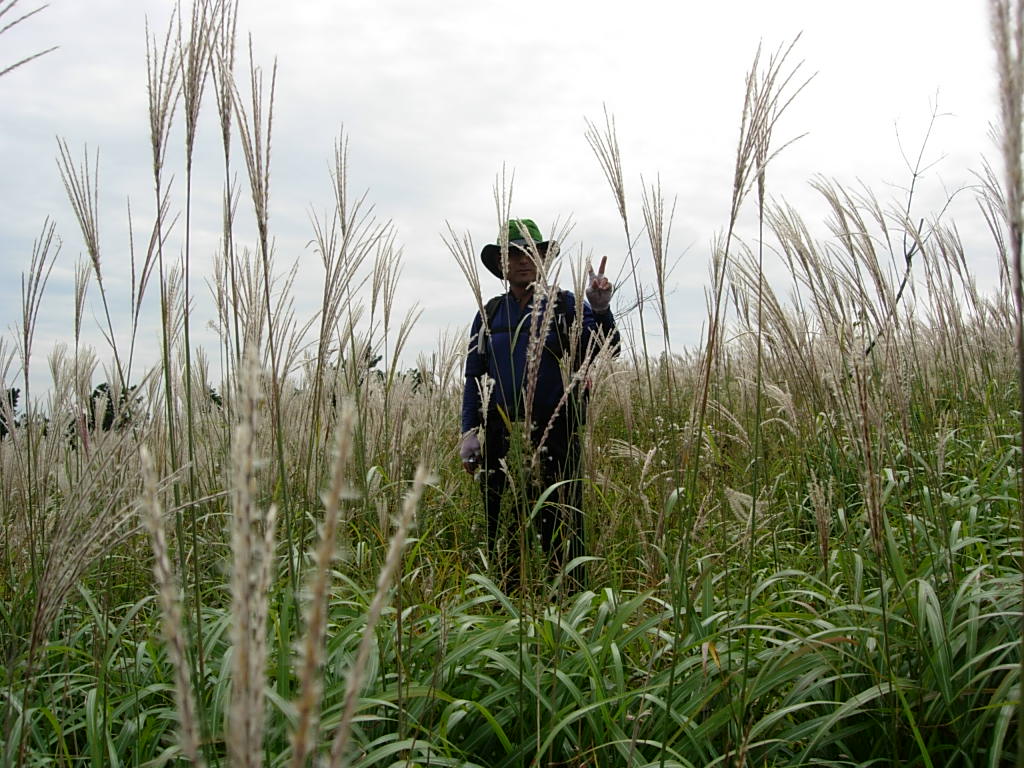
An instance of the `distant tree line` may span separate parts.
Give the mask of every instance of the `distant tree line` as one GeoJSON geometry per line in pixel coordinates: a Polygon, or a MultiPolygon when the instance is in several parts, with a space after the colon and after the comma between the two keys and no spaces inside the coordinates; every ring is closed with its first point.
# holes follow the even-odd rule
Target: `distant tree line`
{"type": "Polygon", "coordinates": [[[8,388],[5,393],[5,402],[0,408],[0,440],[9,435],[9,431],[18,425],[14,416],[20,395],[20,388],[8,388]]]}
{"type": "MultiPolygon", "coordinates": [[[[80,412],[65,418],[65,431],[73,444],[87,434],[101,431],[122,430],[130,425],[145,412],[141,397],[136,394],[137,386],[122,387],[116,398],[108,382],[103,382],[96,386],[89,395],[88,401],[80,412]]],[[[20,398],[20,388],[12,387],[5,390],[5,402],[0,404],[0,439],[4,439],[15,429],[25,425],[26,417],[16,415],[20,398]]],[[[368,352],[358,369],[357,382],[360,387],[372,379],[383,383],[386,379],[386,373],[378,367],[382,357],[368,352]]],[[[419,368],[413,367],[397,374],[399,378],[409,379],[414,392],[431,383],[430,374],[425,375],[419,368]]],[[[214,387],[207,387],[208,405],[217,408],[223,408],[223,397],[214,387]]],[[[49,428],[50,416],[38,416],[45,430],[49,428]]],[[[337,401],[336,394],[332,391],[329,398],[333,407],[337,401]]]]}

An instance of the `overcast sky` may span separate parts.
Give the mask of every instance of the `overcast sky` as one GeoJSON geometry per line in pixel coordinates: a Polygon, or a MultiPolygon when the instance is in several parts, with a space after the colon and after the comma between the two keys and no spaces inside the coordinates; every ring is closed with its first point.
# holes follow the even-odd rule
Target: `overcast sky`
{"type": "MultiPolygon", "coordinates": [[[[279,62],[273,132],[270,229],[281,265],[300,262],[296,313],[308,318],[319,304],[319,260],[310,247],[310,213],[332,205],[329,165],[342,123],[350,139],[351,190],[367,194],[380,218],[393,220],[405,262],[398,308],[419,304],[423,313],[410,342],[410,354],[434,348],[439,333],[467,327],[475,308],[471,294],[441,239],[447,224],[472,236],[476,250],[494,240],[497,228],[492,189],[503,166],[515,173],[512,213],[534,218],[547,235],[556,221],[574,224],[566,244],[571,252],[608,256],[610,274],[627,284],[625,242],[613,199],[584,136],[586,118],[602,123],[605,107],[617,120],[632,230],[640,233],[640,179],[659,181],[676,210],[670,245],[673,343],[677,348],[699,342],[711,242],[726,224],[745,73],[760,42],[769,52],[801,35],[791,58],[803,79],[815,75],[776,128],[776,141],[807,134],[779,155],[769,173],[769,193],[795,203],[823,237],[822,211],[807,184],[816,175],[869,185],[883,200],[902,200],[910,175],[904,154],[917,154],[936,105],[940,113],[925,153],[930,166],[914,203],[917,217],[930,216],[953,190],[974,183],[983,156],[995,158],[987,132],[995,113],[993,62],[984,1],[932,0],[654,2],[449,0],[430,3],[388,0],[240,0],[240,59],[250,33],[256,62],[267,70],[279,62]]],[[[146,88],[145,24],[163,32],[174,5],[168,0],[51,0],[44,11],[0,36],[0,69],[35,51],[57,45],[59,49],[0,78],[0,253],[6,277],[0,284],[0,322],[6,331],[20,319],[20,273],[28,267],[32,243],[49,215],[64,243],[42,308],[36,366],[54,343],[71,338],[73,268],[86,252],[56,169],[57,136],[67,141],[75,156],[98,149],[102,262],[115,302],[115,323],[126,328],[129,239],[125,204],[131,202],[138,250],[153,217],[146,88]]],[[[223,177],[211,97],[200,127],[195,203],[194,290],[206,297],[223,177]]],[[[992,250],[972,200],[964,195],[952,209],[981,284],[995,280],[992,250]]],[[[174,213],[183,211],[181,149],[176,146],[168,163],[175,178],[174,213]]],[[[96,328],[99,312],[93,287],[87,322],[102,359],[108,356],[96,328]]],[[[197,300],[195,327],[203,329],[209,319],[208,301],[197,300]]],[[[485,295],[499,292],[500,284],[484,272],[485,295]]],[[[37,0],[21,0],[11,15],[36,8],[37,0]]],[[[255,234],[246,227],[237,238],[251,247],[255,234]]],[[[246,192],[241,154],[236,150],[238,179],[246,192]]],[[[212,347],[215,338],[204,329],[200,342],[212,347]]]]}

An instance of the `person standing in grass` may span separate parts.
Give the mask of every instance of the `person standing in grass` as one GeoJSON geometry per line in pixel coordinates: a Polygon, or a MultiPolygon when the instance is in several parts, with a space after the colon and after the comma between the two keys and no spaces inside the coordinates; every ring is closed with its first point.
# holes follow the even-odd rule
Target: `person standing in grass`
{"type": "MultiPolygon", "coordinates": [[[[487,528],[488,555],[507,591],[518,588],[522,564],[519,557],[521,525],[542,494],[553,486],[534,520],[552,576],[585,552],[582,501],[580,430],[586,419],[586,367],[603,343],[612,345],[616,354],[619,339],[610,305],[613,287],[604,274],[606,257],[596,275],[590,266],[585,301],[580,308],[571,291],[547,291],[538,279],[559,248],[555,241],[545,241],[537,225],[531,219],[511,219],[499,235],[499,242],[485,246],[480,255],[485,268],[508,285],[507,292],[490,300],[473,320],[465,369],[460,454],[464,468],[471,474],[479,470],[487,528]],[[539,471],[509,467],[510,427],[529,418],[529,436],[539,471]],[[509,477],[528,475],[533,479],[515,491],[515,509],[502,513],[502,503],[509,477]]],[[[569,589],[583,588],[582,565],[564,575],[569,589]]]]}

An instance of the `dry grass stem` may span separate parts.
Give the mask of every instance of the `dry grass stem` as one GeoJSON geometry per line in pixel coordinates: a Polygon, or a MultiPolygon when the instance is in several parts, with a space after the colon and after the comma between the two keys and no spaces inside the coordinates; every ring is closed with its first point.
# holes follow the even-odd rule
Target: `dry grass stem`
{"type": "Polygon", "coordinates": [[[236,427],[232,448],[233,479],[232,490],[231,542],[233,557],[231,588],[232,693],[229,713],[228,750],[233,765],[257,768],[262,765],[265,710],[264,699],[268,602],[273,559],[276,512],[273,505],[261,514],[255,500],[257,412],[260,393],[257,368],[252,358],[243,362],[240,392],[239,422],[236,427]]]}
{"type": "Polygon", "coordinates": [[[177,23],[177,39],[178,61],[181,71],[181,89],[184,114],[186,151],[185,160],[187,173],[191,170],[198,120],[202,97],[211,68],[213,46],[218,37],[218,23],[223,23],[228,4],[222,0],[218,0],[217,5],[222,7],[222,13],[216,13],[211,6],[210,0],[193,0],[187,34],[184,34],[184,26],[179,8],[177,23]]]}
{"type": "MultiPolygon", "coordinates": [[[[631,345],[631,353],[636,363],[638,356],[642,357],[648,397],[653,400],[654,387],[650,365],[645,319],[645,297],[638,273],[634,247],[626,205],[625,185],[614,119],[605,108],[604,113],[604,128],[603,132],[588,119],[585,137],[601,166],[614,198],[622,224],[626,242],[629,268],[634,290],[640,334],[640,345],[631,345]]],[[[620,283],[621,267],[614,282],[620,283]]]]}
{"type": "Polygon", "coordinates": [[[164,516],[159,496],[156,472],[151,454],[144,446],[140,452],[143,475],[143,501],[140,512],[144,525],[149,533],[154,556],[153,572],[161,608],[163,633],[174,672],[174,686],[175,702],[179,723],[179,741],[183,755],[195,765],[204,766],[205,761],[199,749],[200,729],[196,715],[196,706],[192,687],[178,586],[171,564],[164,526],[164,516]]]}
{"type": "Polygon", "coordinates": [[[29,399],[29,373],[33,342],[38,316],[46,286],[62,244],[59,238],[55,238],[55,223],[47,218],[44,222],[40,236],[34,241],[28,273],[22,275],[21,283],[22,305],[22,319],[19,336],[22,368],[25,379],[25,391],[26,403],[29,399]]]}
{"type": "Polygon", "coordinates": [[[421,464],[416,471],[412,487],[405,498],[395,532],[391,538],[387,556],[378,576],[376,590],[366,615],[366,621],[356,658],[349,672],[346,685],[343,712],[332,743],[329,764],[330,768],[338,768],[348,764],[347,752],[350,732],[358,698],[361,691],[367,663],[375,635],[375,628],[391,586],[392,581],[400,563],[406,539],[414,518],[417,506],[427,480],[428,472],[425,466],[421,464]]]}
{"type": "MultiPolygon", "coordinates": [[[[29,62],[57,49],[58,45],[35,53],[21,59],[12,64],[0,69],[0,78],[29,62]]],[[[5,23],[0,29],[1,35],[45,9],[47,5],[42,5],[27,12],[5,23]]],[[[3,0],[0,4],[0,19],[14,9],[19,0],[3,0]]]]}
{"type": "Polygon", "coordinates": [[[299,670],[299,694],[296,704],[298,721],[291,737],[292,753],[290,764],[293,768],[300,768],[306,764],[307,757],[315,747],[319,722],[320,703],[322,692],[322,670],[329,595],[331,564],[336,552],[341,499],[347,483],[346,469],[352,453],[352,434],[355,418],[355,409],[351,402],[345,401],[337,430],[338,434],[335,463],[329,488],[324,495],[324,518],[306,612],[306,626],[299,670]]]}
{"type": "Polygon", "coordinates": [[[818,551],[822,566],[827,571],[829,564],[831,533],[831,521],[833,501],[833,486],[830,478],[827,489],[822,486],[817,477],[813,477],[809,486],[809,496],[814,513],[818,544],[818,551]]]}
{"type": "Polygon", "coordinates": [[[39,647],[68,595],[90,565],[139,529],[132,499],[133,487],[125,479],[137,470],[129,459],[134,449],[131,432],[109,435],[102,451],[91,452],[78,483],[67,489],[66,496],[60,503],[59,513],[47,522],[45,539],[48,550],[36,591],[36,609],[31,637],[33,649],[39,647]]]}

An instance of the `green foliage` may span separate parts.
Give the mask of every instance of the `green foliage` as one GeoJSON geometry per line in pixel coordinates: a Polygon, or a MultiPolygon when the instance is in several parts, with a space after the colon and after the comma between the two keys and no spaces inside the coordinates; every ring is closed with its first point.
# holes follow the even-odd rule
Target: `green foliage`
{"type": "MultiPolygon", "coordinates": [[[[362,765],[390,765],[398,759],[439,764],[496,766],[584,761],[600,765],[654,765],[663,756],[679,765],[734,764],[739,758],[752,765],[857,764],[894,760],[901,764],[970,765],[1010,761],[1014,752],[1013,702],[1019,689],[1020,540],[1011,517],[1015,478],[1005,469],[1011,449],[988,457],[995,471],[980,479],[959,477],[953,464],[937,496],[914,480],[928,476],[927,467],[910,465],[886,489],[885,559],[878,561],[861,513],[848,513],[826,570],[817,563],[816,547],[795,528],[775,533],[789,566],[777,571],[765,555],[752,562],[710,550],[667,569],[668,581],[641,592],[608,588],[548,602],[542,583],[534,595],[511,600],[483,575],[464,576],[438,542],[429,520],[444,516],[445,500],[435,497],[421,512],[421,535],[406,553],[400,615],[388,608],[375,631],[376,645],[353,725],[362,765]],[[755,574],[749,605],[736,585],[747,568],[755,574]],[[433,600],[423,592],[425,578],[431,579],[433,600]]],[[[174,725],[171,673],[150,596],[129,604],[102,606],[84,584],[40,653],[32,687],[18,677],[26,657],[9,658],[2,671],[9,712],[19,712],[4,749],[12,750],[24,732],[29,765],[45,757],[70,764],[110,760],[127,764],[173,753],[174,725]]],[[[320,744],[330,740],[373,590],[370,562],[350,559],[342,563],[329,605],[320,744]]],[[[286,618],[293,595],[282,574],[270,593],[267,755],[286,765],[296,646],[302,636],[301,622],[286,618]]],[[[208,755],[224,754],[222,726],[230,697],[228,609],[210,593],[203,615],[205,678],[198,686],[208,755]]],[[[353,550],[362,557],[380,544],[361,540],[353,550]]],[[[965,444],[960,455],[974,463],[980,457],[965,444]]]]}

